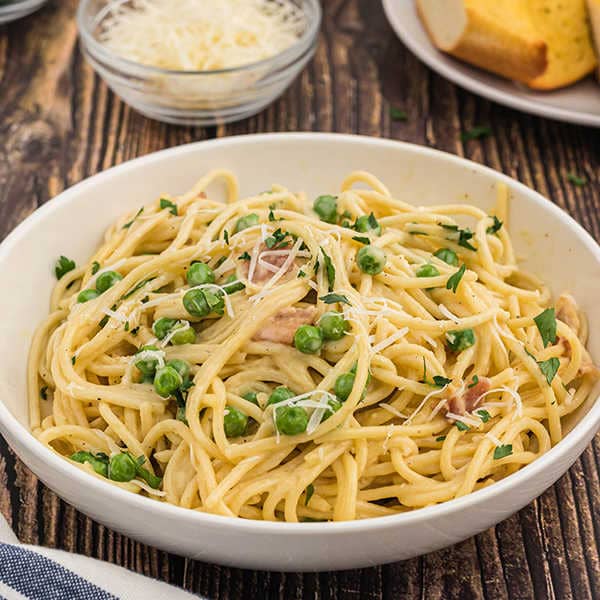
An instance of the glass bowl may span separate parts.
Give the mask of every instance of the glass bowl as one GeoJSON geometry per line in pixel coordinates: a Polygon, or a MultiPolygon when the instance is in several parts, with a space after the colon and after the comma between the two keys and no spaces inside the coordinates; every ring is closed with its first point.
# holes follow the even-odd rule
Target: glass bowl
{"type": "MultiPolygon", "coordinates": [[[[303,33],[293,45],[273,57],[243,66],[213,71],[187,71],[163,69],[146,65],[126,59],[116,54],[99,41],[102,23],[107,18],[109,6],[114,5],[114,0],[81,0],[77,14],[82,51],[91,65],[113,91],[136,110],[148,117],[171,124],[208,126],[240,120],[256,114],[282,94],[298,75],[315,52],[322,15],[319,0],[293,0],[304,12],[306,25],[303,33]]],[[[124,0],[125,5],[132,0],[124,0]]]]}
{"type": "Polygon", "coordinates": [[[4,4],[0,3],[0,24],[10,22],[19,19],[32,13],[39,9],[48,0],[18,0],[4,4]]]}

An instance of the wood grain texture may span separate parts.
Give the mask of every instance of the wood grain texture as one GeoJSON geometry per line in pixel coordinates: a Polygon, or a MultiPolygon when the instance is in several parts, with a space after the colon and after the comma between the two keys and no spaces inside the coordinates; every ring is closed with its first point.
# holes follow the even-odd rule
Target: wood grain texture
{"type": "MultiPolygon", "coordinates": [[[[305,130],[332,131],[386,137],[429,145],[499,169],[543,193],[576,218],[596,239],[600,239],[600,131],[523,115],[467,93],[428,70],[394,37],[376,0],[323,0],[325,16],[319,48],[313,61],[279,101],[249,121],[216,128],[176,128],[150,121],[132,111],[113,95],[84,62],[78,50],[74,16],[77,0],[52,0],[42,12],[0,30],[0,239],[37,207],[67,187],[92,174],[136,156],[183,143],[222,136],[258,132],[305,130]],[[490,125],[494,135],[481,141],[461,142],[460,132],[475,125],[490,125]],[[589,184],[575,188],[565,177],[571,171],[587,178],[589,184]],[[407,112],[407,121],[393,121],[388,114],[391,105],[407,112]]],[[[250,572],[198,563],[149,548],[111,531],[76,512],[44,487],[0,439],[0,509],[24,542],[43,544],[98,557],[216,599],[399,599],[476,598],[489,599],[600,598],[600,439],[598,435],[571,470],[538,500],[493,529],[446,550],[393,565],[347,572],[312,574],[250,572]]]]}

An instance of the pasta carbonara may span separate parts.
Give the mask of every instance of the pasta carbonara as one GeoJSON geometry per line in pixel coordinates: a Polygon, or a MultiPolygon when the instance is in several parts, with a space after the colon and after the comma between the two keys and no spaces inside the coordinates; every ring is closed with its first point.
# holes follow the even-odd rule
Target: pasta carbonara
{"type": "Polygon", "coordinates": [[[243,518],[288,521],[352,520],[394,514],[463,496],[511,474],[549,450],[563,435],[562,419],[585,401],[599,373],[585,348],[587,325],[573,298],[565,293],[555,301],[539,280],[519,270],[506,227],[509,191],[502,183],[497,185],[497,204],[492,216],[467,203],[416,207],[395,198],[380,180],[362,171],[350,174],[337,195],[323,195],[314,200],[279,186],[247,198],[240,198],[234,174],[217,170],[206,175],[190,192],[179,197],[164,196],[117,221],[106,233],[98,252],[82,267],[64,256],[56,263],[57,284],[51,297],[51,313],[34,336],[28,369],[31,427],[37,438],[83,470],[130,491],[193,510],[243,518]],[[227,203],[211,199],[207,187],[216,181],[226,184],[227,203]]]}

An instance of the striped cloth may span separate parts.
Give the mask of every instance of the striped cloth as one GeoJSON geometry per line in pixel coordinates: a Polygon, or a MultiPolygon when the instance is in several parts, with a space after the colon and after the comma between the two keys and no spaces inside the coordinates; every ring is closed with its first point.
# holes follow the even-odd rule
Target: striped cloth
{"type": "Polygon", "coordinates": [[[112,564],[58,550],[20,544],[6,521],[0,514],[0,600],[149,600],[158,599],[189,600],[195,597],[179,589],[132,572],[112,564]]]}

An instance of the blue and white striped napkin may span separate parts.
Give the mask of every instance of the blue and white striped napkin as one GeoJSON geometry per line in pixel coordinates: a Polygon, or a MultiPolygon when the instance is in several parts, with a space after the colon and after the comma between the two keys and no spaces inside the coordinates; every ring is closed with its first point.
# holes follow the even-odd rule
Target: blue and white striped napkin
{"type": "Polygon", "coordinates": [[[7,522],[0,514],[0,599],[15,600],[149,600],[159,599],[188,600],[197,597],[159,581],[148,578],[112,564],[87,557],[53,549],[20,544],[7,522]]]}

